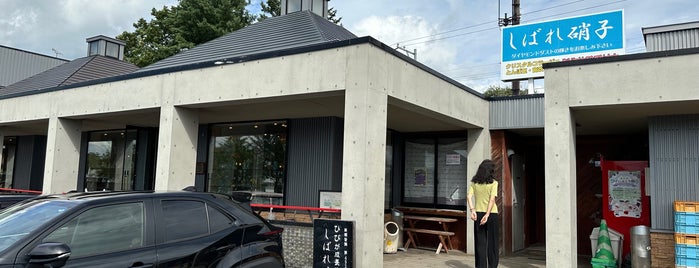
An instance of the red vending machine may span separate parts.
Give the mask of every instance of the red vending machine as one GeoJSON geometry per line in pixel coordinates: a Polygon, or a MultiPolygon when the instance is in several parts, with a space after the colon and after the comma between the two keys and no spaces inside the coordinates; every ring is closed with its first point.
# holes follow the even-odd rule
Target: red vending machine
{"type": "Polygon", "coordinates": [[[601,158],[602,184],[602,214],[607,223],[608,227],[613,229],[624,235],[623,244],[623,251],[621,256],[625,256],[630,253],[630,228],[634,226],[641,225],[650,226],[650,197],[646,194],[645,172],[648,165],[648,161],[608,161],[601,158]]]}

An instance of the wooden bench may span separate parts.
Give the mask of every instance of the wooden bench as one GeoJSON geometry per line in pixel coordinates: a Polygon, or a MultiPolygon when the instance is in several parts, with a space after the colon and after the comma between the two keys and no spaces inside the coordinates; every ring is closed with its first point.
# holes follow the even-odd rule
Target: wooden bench
{"type": "Polygon", "coordinates": [[[415,240],[414,233],[420,233],[436,235],[439,237],[440,242],[435,253],[439,254],[443,248],[447,254],[449,249],[453,249],[450,237],[454,235],[454,232],[433,230],[428,229],[408,228],[404,228],[408,235],[408,239],[404,246],[406,249],[410,247],[410,243],[415,247],[417,247],[415,240]]]}

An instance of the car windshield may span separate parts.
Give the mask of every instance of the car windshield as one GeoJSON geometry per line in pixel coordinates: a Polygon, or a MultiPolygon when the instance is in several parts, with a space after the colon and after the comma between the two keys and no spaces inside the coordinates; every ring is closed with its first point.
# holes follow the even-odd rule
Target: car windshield
{"type": "Polygon", "coordinates": [[[77,205],[77,202],[70,202],[52,199],[37,199],[10,207],[4,210],[0,211],[0,253],[22,238],[35,230],[43,224],[60,215],[69,209],[77,205]]]}

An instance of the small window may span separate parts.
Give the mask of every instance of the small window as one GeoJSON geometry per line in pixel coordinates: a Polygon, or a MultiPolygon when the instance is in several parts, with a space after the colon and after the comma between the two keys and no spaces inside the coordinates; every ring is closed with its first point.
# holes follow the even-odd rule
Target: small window
{"type": "Polygon", "coordinates": [[[287,13],[290,13],[303,10],[302,9],[302,0],[288,0],[287,3],[287,13]]]}
{"type": "Polygon", "coordinates": [[[312,11],[317,14],[324,14],[324,6],[325,0],[312,0],[312,11]]]}
{"type": "Polygon", "coordinates": [[[235,224],[234,220],[231,219],[222,212],[212,206],[208,206],[208,213],[209,217],[210,231],[212,234],[225,229],[235,224]]]}
{"type": "Polygon", "coordinates": [[[99,54],[99,43],[98,41],[94,41],[89,44],[89,56],[95,55],[99,54]]]}
{"type": "Polygon", "coordinates": [[[165,242],[168,242],[201,236],[209,233],[205,203],[197,201],[177,200],[162,201],[163,221],[165,225],[163,229],[165,232],[165,242]]]}
{"type": "Polygon", "coordinates": [[[106,45],[106,51],[105,55],[110,57],[119,58],[119,45],[115,43],[107,42],[106,45]]]}
{"type": "Polygon", "coordinates": [[[111,205],[94,208],[86,211],[55,230],[42,240],[42,242],[61,242],[67,244],[71,249],[71,258],[100,254],[116,252],[129,249],[142,247],[144,243],[144,205],[140,203],[134,203],[111,205]]]}

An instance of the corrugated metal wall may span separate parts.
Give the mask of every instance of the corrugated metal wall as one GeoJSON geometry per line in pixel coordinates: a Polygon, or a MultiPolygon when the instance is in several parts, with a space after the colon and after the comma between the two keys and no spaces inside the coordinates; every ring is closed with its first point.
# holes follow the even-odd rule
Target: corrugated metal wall
{"type": "Polygon", "coordinates": [[[674,226],[673,209],[673,201],[678,200],[686,200],[695,201],[699,200],[699,115],[681,115],[677,116],[671,116],[653,117],[649,119],[650,186],[651,200],[651,229],[672,230],[674,226]]]}
{"type": "Polygon", "coordinates": [[[0,86],[6,86],[22,80],[49,69],[67,62],[66,60],[41,55],[0,46],[0,86]]]}
{"type": "Polygon", "coordinates": [[[342,119],[334,117],[289,120],[288,151],[287,178],[286,182],[285,199],[286,205],[307,206],[318,207],[318,190],[329,190],[340,191],[342,185],[341,181],[342,171],[342,146],[343,126],[342,119]]]}
{"type": "Polygon", "coordinates": [[[678,31],[657,33],[649,34],[645,36],[646,40],[646,48],[648,52],[663,51],[691,48],[699,47],[699,29],[687,29],[678,31]]]}
{"type": "MultiPolygon", "coordinates": [[[[17,139],[17,147],[14,171],[13,186],[11,187],[19,189],[42,190],[44,166],[46,153],[46,136],[19,136],[17,139]]],[[[71,185],[71,187],[75,187],[75,185],[71,185]]]]}
{"type": "Polygon", "coordinates": [[[544,128],[544,98],[543,94],[523,97],[517,97],[501,99],[494,99],[489,102],[490,116],[490,130],[509,129],[534,128],[544,128]]]}

